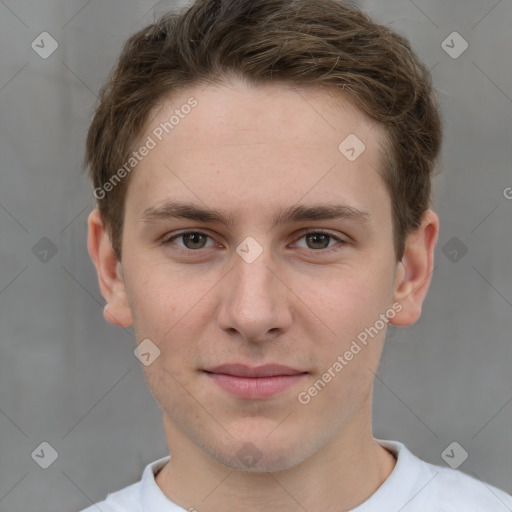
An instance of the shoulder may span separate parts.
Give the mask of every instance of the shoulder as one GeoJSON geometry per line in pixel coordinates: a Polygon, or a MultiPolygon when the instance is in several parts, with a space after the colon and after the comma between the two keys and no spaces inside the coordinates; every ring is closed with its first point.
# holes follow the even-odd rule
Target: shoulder
{"type": "Polygon", "coordinates": [[[80,512],[142,512],[142,508],[140,508],[140,492],[141,482],[138,482],[115,492],[109,493],[106,499],[91,506],[80,512]]]}
{"type": "Polygon", "coordinates": [[[155,481],[155,475],[159,470],[169,460],[169,456],[157,460],[147,465],[143,471],[141,480],[122,489],[108,494],[105,500],[94,504],[80,512],[143,512],[148,506],[157,510],[168,510],[168,506],[171,504],[159,489],[155,481]]]}
{"type": "Polygon", "coordinates": [[[459,512],[463,510],[467,512],[512,512],[512,496],[493,486],[477,479],[459,470],[432,464],[422,460],[412,453],[401,442],[378,440],[384,447],[395,453],[398,462],[394,472],[394,479],[390,477],[391,488],[398,492],[401,487],[406,489],[403,506],[403,512],[412,512],[428,510],[434,512],[459,512]]]}
{"type": "Polygon", "coordinates": [[[434,477],[432,481],[433,487],[432,491],[433,499],[437,500],[439,511],[458,511],[463,509],[467,511],[483,511],[508,512],[512,511],[512,496],[505,492],[489,484],[475,478],[459,470],[434,465],[424,462],[434,473],[434,477]]]}

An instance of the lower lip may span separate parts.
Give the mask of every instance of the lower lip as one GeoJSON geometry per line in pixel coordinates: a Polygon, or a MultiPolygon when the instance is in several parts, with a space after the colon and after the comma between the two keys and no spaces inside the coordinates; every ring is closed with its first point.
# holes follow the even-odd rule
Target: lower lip
{"type": "Polygon", "coordinates": [[[240,398],[249,399],[264,399],[286,390],[301,380],[307,374],[303,373],[294,375],[263,377],[254,377],[248,378],[244,377],[240,377],[224,374],[210,373],[206,372],[207,376],[223,389],[240,398]]]}

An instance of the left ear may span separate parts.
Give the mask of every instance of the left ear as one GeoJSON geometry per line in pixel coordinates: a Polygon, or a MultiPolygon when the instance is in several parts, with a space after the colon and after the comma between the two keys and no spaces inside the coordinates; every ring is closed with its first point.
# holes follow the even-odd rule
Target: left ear
{"type": "Polygon", "coordinates": [[[432,210],[427,210],[423,215],[421,225],[407,237],[405,244],[405,251],[402,259],[398,264],[395,283],[394,301],[400,303],[402,307],[390,321],[393,325],[406,326],[414,324],[421,315],[422,306],[431,282],[434,263],[434,251],[439,231],[439,218],[432,210]]]}

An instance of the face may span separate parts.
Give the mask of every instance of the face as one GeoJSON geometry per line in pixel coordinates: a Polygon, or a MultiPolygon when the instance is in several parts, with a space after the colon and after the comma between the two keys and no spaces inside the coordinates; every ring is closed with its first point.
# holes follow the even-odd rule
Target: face
{"type": "Polygon", "coordinates": [[[190,88],[160,105],[140,140],[156,143],[132,172],[126,198],[122,253],[122,281],[111,311],[128,326],[133,320],[138,344],[148,338],[161,352],[144,370],[149,385],[163,412],[168,435],[183,436],[203,453],[231,468],[270,471],[293,467],[328,446],[339,437],[371,423],[371,394],[388,323],[403,307],[397,303],[397,265],[394,254],[391,201],[379,172],[383,131],[348,101],[333,100],[326,91],[287,88],[281,85],[251,87],[239,82],[190,88]],[[161,128],[174,115],[180,117],[167,132],[161,128]],[[365,149],[353,138],[339,149],[340,144],[352,133],[365,145],[365,149]],[[337,207],[335,214],[328,214],[328,207],[337,207]]]}

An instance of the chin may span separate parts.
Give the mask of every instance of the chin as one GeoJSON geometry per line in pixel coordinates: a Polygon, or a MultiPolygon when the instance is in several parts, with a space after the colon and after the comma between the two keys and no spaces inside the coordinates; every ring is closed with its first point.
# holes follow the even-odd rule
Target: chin
{"type": "MultiPolygon", "coordinates": [[[[233,457],[231,453],[211,454],[219,463],[233,470],[254,473],[272,473],[290,469],[298,465],[304,458],[295,453],[285,453],[277,454],[271,450],[259,450],[258,457],[251,461],[248,459],[246,454],[243,458],[238,456],[233,457]]],[[[242,450],[246,449],[249,443],[242,447],[242,450]]]]}
{"type": "Polygon", "coordinates": [[[290,434],[270,439],[267,432],[263,435],[246,435],[233,440],[226,446],[218,446],[208,451],[209,455],[219,463],[233,470],[257,473],[270,472],[276,472],[290,469],[298,465],[313,454],[315,450],[311,443],[305,444],[299,437],[295,442],[290,434]]]}

